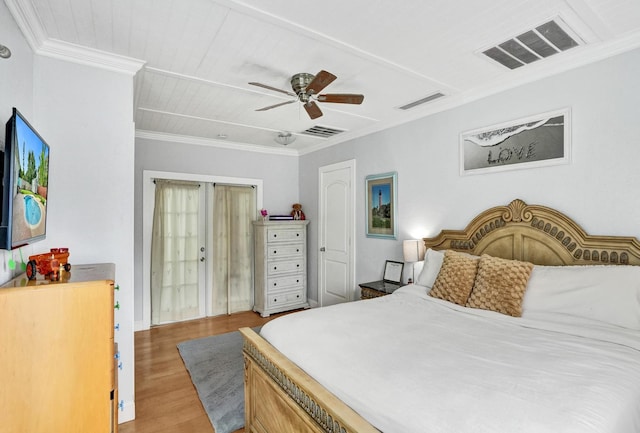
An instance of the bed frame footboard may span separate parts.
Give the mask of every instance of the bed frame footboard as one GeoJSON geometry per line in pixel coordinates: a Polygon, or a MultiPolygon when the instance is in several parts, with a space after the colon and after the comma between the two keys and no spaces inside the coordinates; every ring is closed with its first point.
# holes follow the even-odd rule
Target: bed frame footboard
{"type": "Polygon", "coordinates": [[[245,432],[258,433],[281,433],[285,432],[316,433],[379,433],[379,431],[303,371],[250,328],[240,328],[243,338],[243,353],[245,365],[244,383],[245,391],[245,432]]]}

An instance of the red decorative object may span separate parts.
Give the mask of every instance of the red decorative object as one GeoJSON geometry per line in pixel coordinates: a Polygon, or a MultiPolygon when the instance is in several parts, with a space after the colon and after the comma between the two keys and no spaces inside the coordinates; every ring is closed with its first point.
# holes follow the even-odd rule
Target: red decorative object
{"type": "Polygon", "coordinates": [[[29,280],[33,280],[36,279],[36,274],[39,273],[52,281],[58,281],[60,278],[60,268],[63,268],[66,272],[70,272],[71,266],[68,262],[69,252],[68,248],[51,248],[50,252],[29,256],[29,260],[26,266],[26,273],[29,280]]]}

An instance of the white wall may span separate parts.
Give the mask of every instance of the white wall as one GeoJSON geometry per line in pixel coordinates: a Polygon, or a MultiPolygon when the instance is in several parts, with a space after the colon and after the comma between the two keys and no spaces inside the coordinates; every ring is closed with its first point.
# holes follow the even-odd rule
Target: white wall
{"type": "MultiPolygon", "coordinates": [[[[640,105],[640,50],[635,50],[603,61],[514,89],[435,115],[300,157],[300,194],[308,219],[317,220],[318,184],[318,167],[353,158],[357,159],[357,195],[356,278],[359,283],[381,278],[385,259],[402,259],[402,240],[434,235],[442,228],[461,229],[477,214],[488,207],[506,204],[518,197],[529,203],[546,205],[565,212],[591,234],[640,236],[640,201],[638,193],[640,186],[640,105]],[[459,136],[460,132],[569,106],[572,112],[572,161],[569,165],[460,177],[459,172],[459,136]],[[396,241],[365,237],[365,178],[368,174],[398,171],[398,207],[399,235],[396,241]]],[[[309,225],[309,297],[317,300],[317,227],[309,225]]]]}
{"type": "MultiPolygon", "coordinates": [[[[12,107],[16,107],[29,120],[33,120],[33,72],[34,56],[26,41],[19,30],[4,2],[0,2],[0,43],[8,47],[12,52],[12,56],[8,59],[0,59],[0,149],[4,150],[5,130],[5,125],[12,113],[12,107]]],[[[8,251],[0,250],[0,283],[4,283],[22,272],[20,250],[8,251]],[[15,269],[11,270],[8,263],[11,258],[17,263],[15,269]]],[[[35,251],[31,245],[21,249],[25,260],[35,251]]]]}
{"type": "Polygon", "coordinates": [[[144,170],[184,173],[212,176],[259,179],[263,179],[263,206],[272,214],[289,214],[292,204],[298,202],[299,195],[298,180],[298,157],[248,151],[242,151],[210,146],[167,142],[137,137],[135,148],[135,183],[136,187],[135,218],[135,322],[142,322],[143,314],[143,249],[142,240],[143,230],[142,223],[143,211],[142,207],[143,199],[143,174],[144,170]]]}
{"type": "Polygon", "coordinates": [[[12,113],[12,106],[18,108],[24,116],[30,119],[33,113],[33,97],[32,93],[33,83],[33,54],[4,2],[0,2],[0,43],[8,47],[12,52],[12,56],[8,59],[0,59],[0,120],[2,124],[2,129],[0,133],[0,141],[4,142],[4,125],[12,113]]]}
{"type": "Polygon", "coordinates": [[[0,43],[7,45],[13,51],[10,60],[0,60],[0,122],[5,123],[11,114],[12,105],[19,109],[50,145],[49,199],[47,221],[47,239],[11,252],[0,252],[0,283],[7,281],[21,271],[20,266],[12,273],[6,263],[11,256],[18,262],[32,254],[46,251],[52,247],[70,247],[70,264],[110,262],[116,264],[116,282],[121,288],[115,295],[120,307],[115,313],[115,320],[120,326],[114,337],[118,343],[123,367],[119,374],[119,396],[125,405],[119,415],[121,423],[134,417],[133,289],[133,239],[134,161],[133,82],[131,75],[106,71],[33,54],[4,3],[0,1],[0,43]]]}
{"type": "Polygon", "coordinates": [[[111,262],[116,264],[116,283],[121,289],[114,294],[121,309],[115,311],[115,321],[121,326],[115,333],[115,339],[118,343],[123,367],[118,373],[119,385],[119,398],[124,401],[124,409],[119,415],[121,422],[132,418],[134,413],[133,288],[133,254],[134,126],[132,120],[133,80],[131,76],[36,55],[34,65],[34,115],[30,121],[51,146],[47,227],[47,239],[35,245],[39,251],[46,251],[51,247],[70,247],[70,264],[111,262]]]}

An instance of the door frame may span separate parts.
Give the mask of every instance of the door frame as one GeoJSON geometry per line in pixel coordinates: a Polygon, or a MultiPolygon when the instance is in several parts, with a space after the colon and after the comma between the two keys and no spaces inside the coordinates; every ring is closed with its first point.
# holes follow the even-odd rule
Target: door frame
{"type": "MultiPolygon", "coordinates": [[[[143,170],[143,197],[142,246],[143,250],[142,259],[142,277],[143,281],[142,290],[142,321],[135,321],[135,331],[150,329],[151,325],[150,267],[151,261],[151,245],[155,196],[155,185],[153,181],[157,178],[175,180],[191,181],[205,183],[220,183],[242,185],[252,185],[256,187],[256,209],[260,210],[263,206],[263,179],[239,178],[226,176],[206,175],[148,170],[143,170]]],[[[212,240],[209,233],[206,233],[206,252],[212,251],[212,240]]],[[[210,275],[207,275],[205,284],[210,285],[210,275]]],[[[209,203],[205,203],[208,212],[210,210],[209,203]]]]}
{"type": "Polygon", "coordinates": [[[356,160],[352,159],[319,167],[318,172],[318,251],[317,272],[318,302],[319,306],[323,306],[322,294],[322,261],[324,256],[320,250],[323,246],[324,224],[323,217],[324,213],[322,208],[323,204],[323,191],[322,178],[324,173],[341,169],[349,168],[351,173],[350,180],[350,185],[351,207],[350,206],[351,217],[349,220],[348,234],[350,238],[349,265],[349,301],[353,301],[356,284],[356,265],[355,260],[356,236],[356,160]]]}

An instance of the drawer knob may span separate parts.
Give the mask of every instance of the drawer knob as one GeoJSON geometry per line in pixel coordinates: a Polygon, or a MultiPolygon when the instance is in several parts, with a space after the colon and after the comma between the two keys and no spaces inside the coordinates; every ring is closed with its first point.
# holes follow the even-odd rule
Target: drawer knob
{"type": "Polygon", "coordinates": [[[277,302],[277,298],[273,298],[275,299],[272,301],[277,302]]]}
{"type": "Polygon", "coordinates": [[[298,264],[295,266],[299,268],[301,266],[298,264]]]}
{"type": "Polygon", "coordinates": [[[296,233],[296,236],[300,236],[300,234],[298,233],[296,233]]]}
{"type": "Polygon", "coordinates": [[[273,283],[274,288],[276,285],[277,287],[277,283],[273,283]]]}
{"type": "Polygon", "coordinates": [[[296,280],[297,284],[299,281],[300,280],[296,280]]]}
{"type": "Polygon", "coordinates": [[[299,252],[301,250],[297,249],[296,248],[296,252],[299,252]]]}
{"type": "Polygon", "coordinates": [[[273,266],[275,267],[272,269],[277,270],[277,266],[273,266]]]}
{"type": "Polygon", "coordinates": [[[273,254],[276,254],[277,252],[277,250],[275,250],[274,249],[273,254]]]}

